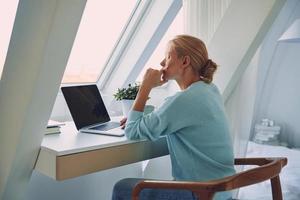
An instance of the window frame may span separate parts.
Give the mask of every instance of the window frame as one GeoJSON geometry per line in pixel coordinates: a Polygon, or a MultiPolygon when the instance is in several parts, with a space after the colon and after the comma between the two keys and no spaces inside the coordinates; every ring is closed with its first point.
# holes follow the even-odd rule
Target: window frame
{"type": "MultiPolygon", "coordinates": [[[[85,85],[94,83],[98,85],[100,79],[101,78],[109,79],[110,78],[110,74],[114,69],[113,65],[109,66],[109,63],[113,60],[117,59],[118,56],[114,55],[122,51],[126,46],[128,38],[130,38],[128,36],[132,35],[133,30],[131,26],[137,22],[134,22],[138,19],[135,19],[140,6],[144,7],[146,6],[147,7],[149,5],[144,5],[145,4],[144,0],[138,0],[135,5],[129,17],[126,22],[124,27],[122,27],[120,34],[118,38],[115,42],[111,51],[106,59],[105,63],[104,61],[104,66],[100,72],[99,70],[98,77],[95,82],[74,82],[62,83],[61,81],[61,87],[64,86],[85,85]]],[[[151,3],[147,1],[148,4],[151,3]]]]}
{"type": "MultiPolygon", "coordinates": [[[[113,100],[112,95],[118,88],[126,85],[130,82],[134,82],[153,52],[170,25],[182,7],[182,0],[166,0],[162,1],[144,0],[140,0],[133,11],[131,16],[128,20],[128,22],[124,28],[120,37],[107,60],[106,64],[97,82],[95,83],[100,91],[103,97],[107,99],[106,103],[109,108],[113,100]],[[147,25],[144,25],[144,21],[152,15],[156,15],[157,11],[153,7],[159,8],[162,3],[168,4],[163,7],[165,7],[164,12],[161,12],[159,18],[156,22],[151,24],[151,34],[146,37],[141,49],[139,46],[139,42],[134,40],[139,36],[144,36],[144,30],[147,25]],[[127,61],[129,57],[133,57],[136,59],[136,63],[129,67],[125,68],[125,70],[129,71],[128,76],[123,76],[120,66],[127,61]],[[137,52],[131,52],[129,51],[136,48],[137,52]],[[133,70],[136,74],[130,74],[133,70]],[[120,81],[118,77],[124,78],[120,81]]],[[[92,84],[90,83],[82,83],[60,83],[61,86],[83,85],[92,84]]],[[[59,90],[55,105],[63,101],[61,90],[59,90]]],[[[51,116],[56,116],[56,113],[52,113],[51,116]]],[[[66,112],[63,118],[68,115],[66,112]]],[[[65,101],[62,105],[66,106],[65,101]]]]}
{"type": "Polygon", "coordinates": [[[151,3],[151,0],[139,0],[136,5],[132,13],[123,29],[110,54],[105,63],[105,66],[102,71],[99,75],[97,82],[98,87],[100,90],[105,87],[105,82],[113,76],[113,72],[115,69],[117,64],[121,58],[122,56],[122,52],[126,51],[126,49],[130,42],[133,36],[135,31],[141,22],[142,17],[143,18],[146,11],[149,7],[151,3]]]}
{"type": "Polygon", "coordinates": [[[134,20],[131,20],[124,34],[120,40],[126,41],[120,49],[121,44],[120,42],[112,54],[104,71],[97,84],[99,89],[106,94],[114,93],[118,87],[123,87],[134,82],[153,52],[170,25],[182,7],[182,0],[175,0],[155,1],[145,0],[140,2],[144,5],[139,6],[133,16],[134,20]],[[132,65],[128,66],[129,60],[134,60],[132,65]]]}

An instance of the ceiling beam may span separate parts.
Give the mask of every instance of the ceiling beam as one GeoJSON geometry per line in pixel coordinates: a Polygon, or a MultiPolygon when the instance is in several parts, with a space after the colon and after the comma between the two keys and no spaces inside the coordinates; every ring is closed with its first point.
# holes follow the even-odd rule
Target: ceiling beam
{"type": "Polygon", "coordinates": [[[0,88],[0,188],[0,199],[5,200],[23,200],[26,194],[29,182],[37,157],[44,134],[45,128],[51,112],[61,81],[73,43],[80,21],[85,6],[86,0],[20,0],[18,7],[14,25],[6,59],[4,66],[0,88]]]}

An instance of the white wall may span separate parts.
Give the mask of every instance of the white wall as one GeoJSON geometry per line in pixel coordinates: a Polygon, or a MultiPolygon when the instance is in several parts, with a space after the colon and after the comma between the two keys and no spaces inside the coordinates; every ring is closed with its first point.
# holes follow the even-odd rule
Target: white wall
{"type": "Polygon", "coordinates": [[[285,0],[266,0],[262,1],[258,0],[246,1],[232,0],[213,37],[208,45],[209,56],[220,66],[215,76],[214,82],[219,88],[225,100],[230,96],[234,88],[235,88],[257,50],[271,26],[277,15],[284,4],[285,0]]]}
{"type": "Polygon", "coordinates": [[[235,152],[236,156],[242,156],[245,151],[245,144],[249,137],[253,132],[253,128],[254,124],[259,122],[261,118],[266,118],[274,119],[276,123],[282,126],[282,134],[281,139],[289,143],[291,147],[295,146],[300,147],[300,127],[298,120],[300,117],[300,94],[297,86],[300,82],[299,76],[300,74],[300,62],[299,58],[300,44],[280,44],[276,41],[284,31],[292,22],[296,18],[300,18],[300,0],[288,0],[264,40],[260,51],[256,53],[233,93],[226,102],[226,109],[234,136],[235,152]]]}
{"type": "Polygon", "coordinates": [[[299,121],[300,117],[300,95],[299,91],[300,79],[299,80],[300,72],[300,59],[299,61],[300,44],[284,44],[281,51],[282,53],[280,56],[281,60],[277,69],[273,69],[277,71],[270,81],[274,83],[272,90],[268,92],[270,96],[270,102],[262,108],[266,117],[273,119],[282,127],[282,134],[281,139],[286,142],[292,147],[300,147],[300,125],[299,121]]]}
{"type": "Polygon", "coordinates": [[[299,57],[300,47],[300,43],[296,44],[288,43],[278,43],[277,40],[281,35],[296,18],[300,18],[300,0],[289,0],[276,20],[263,43],[259,63],[257,86],[258,93],[256,98],[256,102],[254,118],[253,122],[258,123],[263,118],[269,118],[274,120],[278,125],[282,126],[282,130],[281,137],[282,141],[288,142],[290,147],[300,147],[300,124],[297,119],[300,119],[300,96],[298,86],[300,83],[299,74],[300,76],[300,62],[299,57]]]}
{"type": "Polygon", "coordinates": [[[235,157],[244,157],[246,152],[247,144],[250,134],[254,105],[256,93],[256,85],[258,62],[258,57],[260,50],[258,50],[250,63],[247,68],[240,81],[227,101],[225,105],[227,114],[229,121],[233,140],[234,144],[234,149],[235,157]]]}

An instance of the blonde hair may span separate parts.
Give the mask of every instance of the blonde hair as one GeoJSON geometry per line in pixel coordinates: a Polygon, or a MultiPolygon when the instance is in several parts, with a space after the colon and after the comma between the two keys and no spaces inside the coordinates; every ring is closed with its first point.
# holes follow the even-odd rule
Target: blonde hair
{"type": "Polygon", "coordinates": [[[173,45],[178,56],[178,57],[189,56],[190,56],[190,64],[194,71],[198,73],[202,81],[206,83],[211,83],[213,79],[213,76],[217,68],[217,64],[210,59],[208,57],[208,53],[205,45],[203,41],[195,37],[188,35],[178,35],[168,42],[173,45]]]}

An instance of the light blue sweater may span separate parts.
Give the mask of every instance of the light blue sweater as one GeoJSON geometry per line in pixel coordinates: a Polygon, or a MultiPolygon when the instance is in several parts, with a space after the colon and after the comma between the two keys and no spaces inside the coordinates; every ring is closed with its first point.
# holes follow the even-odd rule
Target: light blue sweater
{"type": "MultiPolygon", "coordinates": [[[[144,139],[155,140],[162,136],[166,136],[172,164],[172,174],[175,180],[202,181],[217,179],[234,174],[234,161],[232,144],[227,120],[225,114],[223,102],[220,94],[217,88],[214,84],[207,84],[200,81],[194,83],[184,90],[176,93],[174,96],[168,97],[164,103],[150,114],[145,115],[141,112],[135,111],[130,111],[127,121],[125,132],[128,139],[144,139]]],[[[216,195],[214,199],[222,200],[229,198],[230,194],[224,192],[216,195]]]]}

